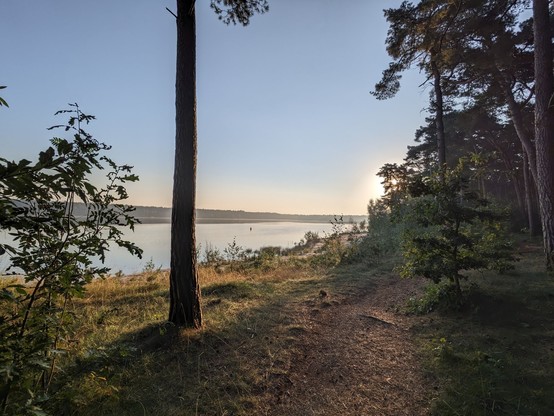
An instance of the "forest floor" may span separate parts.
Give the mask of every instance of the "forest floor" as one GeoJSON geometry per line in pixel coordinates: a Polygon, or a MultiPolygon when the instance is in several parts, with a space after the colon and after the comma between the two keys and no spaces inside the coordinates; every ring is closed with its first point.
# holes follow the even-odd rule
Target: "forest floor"
{"type": "Polygon", "coordinates": [[[85,298],[74,302],[73,311],[79,318],[66,361],[59,361],[60,372],[52,389],[48,410],[55,415],[363,415],[554,415],[554,279],[544,271],[538,242],[522,244],[519,251],[522,259],[513,271],[500,275],[491,272],[471,274],[466,290],[466,306],[458,311],[447,310],[436,300],[444,288],[419,279],[403,280],[393,271],[398,259],[387,258],[371,264],[364,261],[335,268],[307,266],[306,261],[281,260],[275,265],[261,264],[254,270],[231,264],[222,271],[212,267],[200,268],[204,327],[199,330],[180,330],[164,322],[168,308],[168,277],[165,271],[149,270],[139,276],[107,279],[90,284],[85,298]]]}

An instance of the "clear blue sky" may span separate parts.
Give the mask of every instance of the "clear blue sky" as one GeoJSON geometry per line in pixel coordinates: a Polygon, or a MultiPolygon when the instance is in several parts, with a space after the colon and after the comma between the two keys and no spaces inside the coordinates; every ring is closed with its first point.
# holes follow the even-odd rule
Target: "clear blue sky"
{"type": "MultiPolygon", "coordinates": [[[[422,124],[429,91],[417,87],[424,79],[415,69],[404,76],[401,92],[392,101],[377,101],[369,92],[389,62],[384,45],[387,28],[382,9],[399,6],[400,0],[270,0],[270,13],[254,17],[248,27],[223,25],[210,9],[208,0],[197,0],[197,73],[199,153],[197,187],[197,207],[290,213],[365,214],[368,200],[380,194],[379,179],[374,175],[384,163],[401,161],[417,127],[422,124]]],[[[89,129],[96,138],[114,146],[111,155],[117,162],[133,165],[141,181],[129,187],[131,204],[171,206],[174,141],[175,21],[165,8],[175,9],[174,0],[1,0],[0,5],[0,84],[9,86],[1,92],[11,108],[0,110],[0,154],[7,159],[34,158],[53,135],[46,127],[65,121],[52,115],[70,102],[77,102],[85,112],[98,117],[89,129]]]]}

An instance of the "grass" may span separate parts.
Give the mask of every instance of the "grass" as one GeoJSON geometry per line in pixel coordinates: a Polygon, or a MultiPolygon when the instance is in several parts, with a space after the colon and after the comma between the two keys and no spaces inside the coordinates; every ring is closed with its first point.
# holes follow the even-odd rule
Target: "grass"
{"type": "Polygon", "coordinates": [[[429,389],[440,390],[440,395],[433,404],[433,415],[554,415],[554,310],[554,277],[544,272],[543,258],[538,243],[528,247],[515,271],[502,275],[487,273],[472,276],[472,280],[479,284],[470,288],[466,306],[462,311],[434,313],[417,328],[418,340],[421,352],[429,378],[429,389]]]}
{"type": "MultiPolygon", "coordinates": [[[[168,308],[168,273],[151,268],[141,275],[112,277],[89,284],[85,297],[74,301],[70,308],[80,317],[74,336],[65,343],[71,354],[58,362],[59,368],[47,410],[56,415],[239,415],[263,414],[270,410],[267,399],[272,394],[271,386],[285,381],[297,355],[298,341],[311,334],[298,312],[304,307],[318,311],[363,292],[369,294],[382,275],[389,275],[397,259],[391,257],[378,263],[361,261],[337,268],[318,265],[309,259],[274,259],[263,267],[201,267],[200,276],[205,327],[200,330],[175,329],[165,321],[168,308]]],[[[433,415],[551,415],[554,407],[554,277],[544,272],[540,247],[536,242],[524,247],[525,252],[516,269],[504,275],[482,273],[471,275],[472,284],[465,309],[449,312],[439,307],[424,316],[410,315],[414,330],[405,334],[415,338],[421,361],[421,371],[426,373],[433,415]]]]}
{"type": "Polygon", "coordinates": [[[316,296],[327,276],[323,271],[290,262],[263,273],[255,270],[218,272],[209,266],[199,269],[203,294],[204,330],[176,330],[164,322],[168,308],[168,272],[151,272],[140,276],[99,280],[89,286],[85,298],[74,303],[74,312],[84,315],[71,346],[75,360],[61,363],[62,373],[54,390],[51,410],[54,414],[103,415],[131,415],[152,414],[171,415],[246,414],[254,408],[264,408],[260,399],[269,380],[287,372],[293,351],[288,347],[293,339],[302,335],[302,331],[292,323],[286,309],[292,303],[316,296]]]}

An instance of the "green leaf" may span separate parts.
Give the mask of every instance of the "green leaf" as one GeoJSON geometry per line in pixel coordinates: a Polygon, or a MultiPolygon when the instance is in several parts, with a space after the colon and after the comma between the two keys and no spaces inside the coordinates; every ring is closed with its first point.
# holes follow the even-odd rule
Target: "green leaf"
{"type": "Polygon", "coordinates": [[[25,296],[28,294],[23,285],[13,285],[15,286],[10,286],[19,294],[25,296]]]}
{"type": "Polygon", "coordinates": [[[53,148],[49,147],[46,151],[40,152],[39,157],[39,163],[43,165],[49,164],[53,159],[55,152],[53,148]]]}
{"type": "Polygon", "coordinates": [[[93,185],[88,182],[84,182],[83,185],[85,188],[88,194],[93,195],[95,195],[97,191],[97,188],[93,186],[93,185]]]}

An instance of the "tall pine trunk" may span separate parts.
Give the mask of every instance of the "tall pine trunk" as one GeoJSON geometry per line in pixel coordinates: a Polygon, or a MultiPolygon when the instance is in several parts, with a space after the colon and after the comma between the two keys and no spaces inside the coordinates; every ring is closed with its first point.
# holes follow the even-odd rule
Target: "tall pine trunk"
{"type": "Polygon", "coordinates": [[[533,18],[535,61],[535,131],[537,174],[537,188],[539,199],[539,205],[543,234],[543,240],[547,269],[552,270],[554,263],[554,220],[553,215],[554,199],[554,108],[551,103],[554,91],[554,81],[552,57],[552,46],[548,4],[549,0],[533,0],[533,18]]]}
{"type": "Polygon", "coordinates": [[[444,124],[444,109],[443,96],[440,71],[434,59],[435,59],[433,55],[431,58],[431,65],[434,82],[435,104],[435,114],[437,147],[439,170],[441,177],[444,176],[444,172],[446,167],[446,146],[444,124]]]}
{"type": "Polygon", "coordinates": [[[195,208],[197,141],[196,106],[196,42],[194,0],[177,0],[177,49],[176,72],[176,139],[171,234],[170,308],[169,321],[178,326],[199,327],[203,324],[200,303],[200,290],[198,280],[195,235],[195,208]]]}

